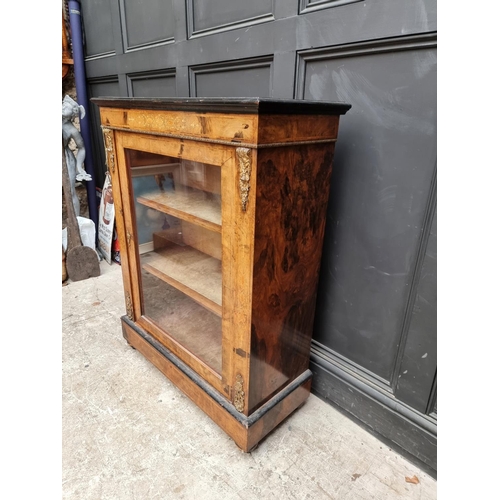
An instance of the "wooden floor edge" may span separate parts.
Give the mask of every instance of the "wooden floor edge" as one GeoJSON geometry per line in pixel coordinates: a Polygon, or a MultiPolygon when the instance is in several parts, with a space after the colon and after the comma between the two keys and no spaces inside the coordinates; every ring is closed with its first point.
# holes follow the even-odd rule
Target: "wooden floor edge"
{"type": "Polygon", "coordinates": [[[158,342],[124,316],[121,318],[123,335],[129,344],[141,353],[223,430],[228,434],[243,451],[248,452],[252,449],[283,420],[306,401],[310,393],[312,374],[307,373],[292,386],[283,397],[277,396],[257,412],[248,417],[236,411],[232,404],[210,386],[172,353],[162,346],[155,346],[158,342]]]}

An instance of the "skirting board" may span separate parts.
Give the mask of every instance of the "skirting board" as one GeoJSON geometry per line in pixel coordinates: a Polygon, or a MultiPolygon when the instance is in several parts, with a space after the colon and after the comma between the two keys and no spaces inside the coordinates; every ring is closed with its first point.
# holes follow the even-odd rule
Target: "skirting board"
{"type": "Polygon", "coordinates": [[[321,356],[314,355],[314,350],[311,354],[310,368],[313,373],[312,393],[332,405],[376,437],[433,477],[437,477],[437,432],[432,432],[418,424],[418,420],[422,420],[422,416],[416,412],[413,422],[408,411],[403,415],[384,403],[384,395],[378,397],[372,386],[363,383],[362,379],[350,380],[353,376],[343,373],[341,369],[321,356]]]}

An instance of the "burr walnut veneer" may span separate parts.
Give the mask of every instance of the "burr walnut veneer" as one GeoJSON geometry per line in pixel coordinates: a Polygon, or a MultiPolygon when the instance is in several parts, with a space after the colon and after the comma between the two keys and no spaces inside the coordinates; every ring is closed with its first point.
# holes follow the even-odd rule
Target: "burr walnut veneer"
{"type": "Polygon", "coordinates": [[[156,99],[92,98],[99,108],[108,168],[111,174],[127,313],[122,318],[123,336],[231,436],[240,448],[247,452],[309,397],[312,373],[308,368],[314,312],[331,172],[340,116],[350,108],[349,104],[261,99],[156,99]]]}

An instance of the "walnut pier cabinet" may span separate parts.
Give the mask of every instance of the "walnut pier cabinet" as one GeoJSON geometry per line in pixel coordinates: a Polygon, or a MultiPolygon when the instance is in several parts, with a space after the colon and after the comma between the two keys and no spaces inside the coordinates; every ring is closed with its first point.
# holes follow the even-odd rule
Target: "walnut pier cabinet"
{"type": "Polygon", "coordinates": [[[266,99],[150,99],[105,97],[91,99],[99,108],[108,168],[111,175],[127,314],[121,318],[124,337],[209,416],[244,450],[248,451],[309,397],[312,374],[308,367],[318,279],[332,166],[340,116],[348,112],[350,104],[266,99]]]}

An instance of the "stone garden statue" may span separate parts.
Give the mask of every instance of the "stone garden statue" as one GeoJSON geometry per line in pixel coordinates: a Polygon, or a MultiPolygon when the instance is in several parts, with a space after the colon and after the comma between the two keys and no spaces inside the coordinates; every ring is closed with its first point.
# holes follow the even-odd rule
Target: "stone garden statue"
{"type": "Polygon", "coordinates": [[[66,95],[62,103],[62,129],[63,145],[70,182],[71,194],[76,216],[80,216],[80,203],[75,188],[76,181],[88,181],[92,180],[91,176],[84,170],[83,165],[85,157],[85,148],[83,138],[79,131],[73,123],[73,120],[80,115],[81,120],[85,115],[85,109],[70,97],[66,95]],[[77,146],[76,154],[70,149],[69,144],[72,138],[77,146]]]}

